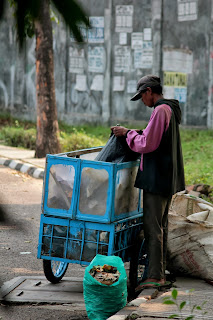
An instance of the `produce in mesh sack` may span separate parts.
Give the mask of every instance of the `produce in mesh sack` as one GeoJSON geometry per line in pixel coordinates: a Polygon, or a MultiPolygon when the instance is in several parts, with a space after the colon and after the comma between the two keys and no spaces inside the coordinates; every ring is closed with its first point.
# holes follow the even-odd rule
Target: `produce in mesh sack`
{"type": "Polygon", "coordinates": [[[109,265],[105,264],[102,266],[98,265],[93,267],[89,272],[92,276],[94,278],[99,282],[103,284],[110,285],[114,283],[118,280],[120,276],[120,272],[118,271],[116,267],[109,265]]]}

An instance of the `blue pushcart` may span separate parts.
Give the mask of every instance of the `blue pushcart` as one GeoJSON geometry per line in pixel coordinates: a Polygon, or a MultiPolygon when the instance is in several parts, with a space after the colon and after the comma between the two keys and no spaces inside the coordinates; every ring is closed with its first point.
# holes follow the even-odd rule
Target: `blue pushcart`
{"type": "Polygon", "coordinates": [[[43,267],[46,278],[53,283],[59,282],[65,274],[69,263],[76,263],[87,267],[96,254],[111,255],[116,255],[122,258],[123,262],[130,262],[130,271],[129,276],[131,287],[135,288],[138,282],[142,280],[146,256],[143,250],[143,241],[139,236],[143,227],[142,217],[141,190],[134,188],[134,184],[139,164],[139,161],[120,163],[112,163],[93,160],[95,155],[103,148],[99,147],[54,155],[47,155],[43,191],[38,249],[38,258],[43,259],[43,267]]]}

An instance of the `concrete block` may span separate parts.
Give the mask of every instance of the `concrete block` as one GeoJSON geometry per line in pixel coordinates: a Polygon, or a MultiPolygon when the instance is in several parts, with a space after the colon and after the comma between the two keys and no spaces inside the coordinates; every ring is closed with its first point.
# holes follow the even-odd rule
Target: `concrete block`
{"type": "Polygon", "coordinates": [[[35,178],[40,178],[40,174],[43,172],[43,169],[40,169],[38,168],[34,171],[33,176],[35,178]]]}
{"type": "Polygon", "coordinates": [[[4,165],[4,163],[6,159],[0,158],[0,165],[4,165]]]}
{"type": "Polygon", "coordinates": [[[12,160],[9,165],[9,166],[11,169],[15,169],[15,167],[16,167],[18,163],[14,160],[12,160]]]}
{"type": "Polygon", "coordinates": [[[27,172],[30,168],[31,166],[27,164],[23,164],[23,165],[20,170],[22,173],[27,173],[27,172]]]}

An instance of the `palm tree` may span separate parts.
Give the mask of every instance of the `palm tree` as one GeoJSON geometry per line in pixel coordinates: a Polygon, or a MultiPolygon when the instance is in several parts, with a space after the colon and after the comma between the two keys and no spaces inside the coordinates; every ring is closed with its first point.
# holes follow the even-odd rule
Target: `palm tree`
{"type": "MultiPolygon", "coordinates": [[[[57,117],[57,111],[55,93],[54,70],[53,45],[52,26],[50,16],[50,4],[52,4],[62,16],[66,24],[78,42],[83,41],[78,25],[83,23],[85,27],[89,27],[89,22],[87,17],[83,10],[75,0],[50,0],[36,0],[8,0],[15,10],[15,17],[17,25],[18,40],[21,49],[25,41],[25,36],[35,30],[36,40],[36,87],[37,109],[37,131],[35,157],[40,158],[45,157],[47,153],[51,154],[60,152],[59,133],[59,129],[57,117]]],[[[6,0],[0,0],[0,20],[6,5],[6,0]]]]}

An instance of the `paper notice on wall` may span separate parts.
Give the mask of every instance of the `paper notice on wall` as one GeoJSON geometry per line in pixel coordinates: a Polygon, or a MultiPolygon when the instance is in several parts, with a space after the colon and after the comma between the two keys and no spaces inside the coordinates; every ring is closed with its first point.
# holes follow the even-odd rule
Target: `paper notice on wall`
{"type": "Polygon", "coordinates": [[[84,49],[79,49],[71,47],[69,49],[69,72],[73,73],[77,73],[82,74],[84,71],[84,49]]]}
{"type": "Polygon", "coordinates": [[[182,87],[187,87],[187,75],[186,73],[170,72],[164,72],[164,84],[165,86],[182,87]]]}
{"type": "Polygon", "coordinates": [[[211,0],[211,19],[213,22],[213,0],[211,0]]]}
{"type": "Polygon", "coordinates": [[[152,49],[152,41],[144,41],[143,44],[143,49],[152,49]]]}
{"type": "Polygon", "coordinates": [[[92,28],[90,29],[88,29],[88,42],[91,43],[104,43],[104,17],[89,17],[89,21],[91,25],[92,28]]]}
{"type": "Polygon", "coordinates": [[[168,86],[164,85],[163,88],[163,94],[164,98],[169,99],[174,99],[174,87],[170,86],[168,86]]]}
{"type": "Polygon", "coordinates": [[[134,51],[134,67],[135,69],[142,68],[142,48],[141,50],[139,49],[135,50],[134,51]]]}
{"type": "Polygon", "coordinates": [[[180,49],[164,49],[163,56],[163,70],[166,71],[173,71],[186,73],[190,74],[193,70],[193,53],[190,51],[188,51],[180,49]]]}
{"type": "Polygon", "coordinates": [[[197,18],[198,5],[198,1],[196,0],[177,0],[178,10],[178,21],[187,21],[196,20],[197,18]]]}
{"type": "Polygon", "coordinates": [[[136,91],[137,87],[137,81],[135,80],[128,80],[127,85],[127,93],[135,93],[137,90],[136,91]]]}
{"type": "Polygon", "coordinates": [[[179,102],[184,103],[187,101],[187,74],[185,73],[165,72],[164,73],[164,85],[163,89],[164,97],[167,98],[173,98],[179,100],[179,102]]]}
{"type": "Polygon", "coordinates": [[[153,65],[153,49],[151,48],[149,49],[144,49],[140,50],[138,49],[134,51],[134,68],[137,69],[139,68],[144,69],[151,69],[153,65]]]}
{"type": "Polygon", "coordinates": [[[114,76],[113,79],[113,91],[124,91],[125,87],[125,77],[123,76],[114,76]]]}
{"type": "MultiPolygon", "coordinates": [[[[83,42],[87,42],[88,38],[88,30],[86,26],[82,23],[81,23],[77,25],[77,27],[79,30],[83,39],[83,42]]],[[[73,33],[71,31],[70,38],[72,42],[76,42],[76,38],[75,40],[73,33]]]]}
{"type": "Polygon", "coordinates": [[[103,75],[95,75],[92,82],[90,89],[94,91],[103,91],[103,75]]]}
{"type": "Polygon", "coordinates": [[[131,35],[131,48],[134,49],[142,49],[143,47],[143,33],[139,32],[133,32],[131,35]]]}
{"type": "Polygon", "coordinates": [[[87,90],[86,75],[82,75],[78,74],[80,75],[76,75],[76,79],[75,90],[81,91],[85,91],[87,90]]]}
{"type": "Polygon", "coordinates": [[[121,32],[123,33],[119,33],[119,44],[122,45],[126,45],[127,43],[127,33],[121,32]]]}
{"type": "Polygon", "coordinates": [[[185,103],[187,100],[187,88],[185,87],[180,87],[168,86],[164,86],[163,89],[163,94],[166,99],[176,99],[181,103],[185,103]]]}
{"type": "Polygon", "coordinates": [[[134,9],[133,5],[116,5],[116,9],[115,24],[115,31],[118,32],[128,32],[128,33],[132,32],[133,22],[133,9],[134,9]]]}
{"type": "Polygon", "coordinates": [[[143,33],[144,37],[144,41],[151,41],[152,39],[152,29],[150,28],[144,28],[143,33]]]}
{"type": "Polygon", "coordinates": [[[174,99],[175,99],[179,100],[180,101],[178,102],[185,103],[187,99],[187,88],[185,87],[175,87],[174,90],[174,99]]]}
{"type": "Polygon", "coordinates": [[[142,69],[151,69],[153,65],[153,50],[151,49],[143,49],[142,54],[142,69]]]}
{"type": "Polygon", "coordinates": [[[114,71],[117,72],[128,72],[130,71],[131,61],[131,51],[129,46],[115,46],[114,49],[114,71]]]}
{"type": "Polygon", "coordinates": [[[105,64],[105,51],[104,47],[100,46],[94,47],[89,46],[88,49],[88,71],[91,72],[103,73],[104,72],[105,64]]]}

